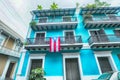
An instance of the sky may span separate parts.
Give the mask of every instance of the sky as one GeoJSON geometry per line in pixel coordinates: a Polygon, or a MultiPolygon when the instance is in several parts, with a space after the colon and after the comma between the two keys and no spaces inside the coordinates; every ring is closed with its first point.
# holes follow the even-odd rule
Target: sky
{"type": "MultiPolygon", "coordinates": [[[[10,18],[9,19],[9,21],[14,24],[11,24],[11,26],[10,23],[9,24],[13,30],[17,30],[17,31],[21,36],[25,38],[26,36],[29,25],[29,21],[30,22],[32,17],[30,13],[30,11],[34,10],[36,9],[38,4],[41,5],[42,5],[43,9],[49,9],[51,4],[54,2],[57,3],[59,8],[69,8],[76,7],[76,2],[79,2],[80,6],[82,6],[88,3],[92,3],[95,1],[93,0],[0,0],[0,8],[3,9],[3,7],[8,6],[7,8],[10,8],[8,12],[7,10],[8,9],[1,11],[5,13],[2,13],[0,12],[1,13],[0,16],[3,15],[1,16],[5,16],[4,17],[0,17],[1,18],[3,18],[7,15],[9,16],[6,16],[10,18]],[[5,5],[6,4],[8,5],[5,5]]],[[[120,0],[99,0],[101,1],[105,1],[109,3],[113,6],[120,6],[120,0]]],[[[3,20],[7,22],[8,22],[8,20],[3,20]]],[[[8,18],[5,18],[7,19],[8,19],[8,18]]]]}

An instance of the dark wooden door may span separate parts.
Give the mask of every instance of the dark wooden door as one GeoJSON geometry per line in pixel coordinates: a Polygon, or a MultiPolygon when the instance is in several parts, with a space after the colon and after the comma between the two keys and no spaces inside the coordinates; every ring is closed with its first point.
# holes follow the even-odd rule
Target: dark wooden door
{"type": "Polygon", "coordinates": [[[45,33],[37,33],[36,35],[35,44],[44,44],[45,42],[45,33]]]}
{"type": "Polygon", "coordinates": [[[78,59],[76,58],[67,58],[69,59],[65,59],[66,71],[66,80],[80,80],[80,75],[78,63],[78,59]]]}
{"type": "Polygon", "coordinates": [[[112,68],[108,59],[108,57],[98,57],[99,64],[101,69],[102,73],[110,71],[112,71],[112,68]]]}
{"type": "Polygon", "coordinates": [[[103,29],[101,29],[97,31],[90,31],[91,36],[93,41],[96,42],[107,42],[108,40],[108,39],[103,29]]]}
{"type": "Polygon", "coordinates": [[[103,29],[100,29],[98,32],[100,36],[100,40],[103,42],[108,42],[108,40],[107,36],[104,31],[103,29]]]}
{"type": "Polygon", "coordinates": [[[73,31],[69,31],[71,32],[65,32],[65,42],[68,43],[74,43],[75,41],[74,35],[73,31]]]}
{"type": "Polygon", "coordinates": [[[33,59],[31,62],[31,70],[34,69],[38,68],[42,68],[42,59],[33,59]]]}
{"type": "Polygon", "coordinates": [[[10,64],[7,71],[6,76],[6,80],[12,80],[11,76],[12,74],[13,69],[15,65],[15,63],[10,63],[10,64]]]}

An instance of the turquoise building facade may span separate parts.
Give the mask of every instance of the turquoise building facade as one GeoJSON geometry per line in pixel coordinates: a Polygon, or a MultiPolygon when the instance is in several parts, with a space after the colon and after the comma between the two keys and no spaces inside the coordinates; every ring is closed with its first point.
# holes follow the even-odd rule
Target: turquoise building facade
{"type": "Polygon", "coordinates": [[[33,10],[31,13],[33,17],[31,22],[36,24],[32,24],[29,28],[27,37],[26,41],[27,43],[25,46],[25,50],[22,52],[17,73],[15,79],[18,80],[28,80],[31,70],[38,67],[42,67],[45,71],[46,72],[45,76],[47,80],[88,80],[95,79],[101,74],[105,72],[112,71],[119,71],[120,69],[120,18],[119,14],[120,10],[120,7],[104,7],[100,8],[84,8],[78,9],[72,8],[52,10],[33,10]],[[50,52],[50,38],[57,38],[60,37],[60,51],[58,52],[50,52]]]}

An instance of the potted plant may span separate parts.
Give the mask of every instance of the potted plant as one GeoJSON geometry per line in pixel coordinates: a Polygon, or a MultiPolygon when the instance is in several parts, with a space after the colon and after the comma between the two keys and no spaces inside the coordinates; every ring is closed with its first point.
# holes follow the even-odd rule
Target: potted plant
{"type": "Polygon", "coordinates": [[[45,74],[44,70],[41,68],[37,68],[35,69],[34,69],[31,71],[30,78],[28,79],[33,80],[46,80],[46,78],[44,78],[44,74],[45,74]]]}
{"type": "Polygon", "coordinates": [[[40,5],[38,5],[37,8],[37,10],[42,10],[44,8],[40,5]]]}
{"type": "Polygon", "coordinates": [[[32,27],[36,26],[36,22],[35,21],[31,21],[30,23],[31,27],[32,27]]]}
{"type": "Polygon", "coordinates": [[[54,1],[51,6],[50,4],[50,9],[53,10],[59,9],[58,8],[58,3],[57,5],[54,1]]]}

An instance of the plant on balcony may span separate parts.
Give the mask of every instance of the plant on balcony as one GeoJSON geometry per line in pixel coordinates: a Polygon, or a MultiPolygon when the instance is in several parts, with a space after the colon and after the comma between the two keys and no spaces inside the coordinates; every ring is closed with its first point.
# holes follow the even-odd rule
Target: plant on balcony
{"type": "Polygon", "coordinates": [[[95,0],[95,3],[91,4],[88,4],[84,7],[89,8],[93,8],[102,7],[106,7],[112,5],[106,2],[100,2],[99,0],[95,0]]]}
{"type": "Polygon", "coordinates": [[[80,3],[77,2],[76,4],[76,8],[80,8],[80,3]]]}
{"type": "Polygon", "coordinates": [[[28,45],[28,42],[24,42],[23,45],[28,45]]]}
{"type": "Polygon", "coordinates": [[[38,5],[37,8],[37,10],[42,10],[44,8],[40,5],[38,5]]]}
{"type": "Polygon", "coordinates": [[[36,22],[35,21],[31,21],[30,24],[32,27],[36,26],[36,22]]]}
{"type": "Polygon", "coordinates": [[[51,6],[50,4],[50,9],[53,10],[59,9],[58,8],[58,3],[57,5],[54,1],[51,6]]]}
{"type": "Polygon", "coordinates": [[[32,80],[46,80],[46,78],[44,78],[44,74],[45,74],[44,70],[41,68],[35,68],[37,69],[33,69],[31,72],[29,79],[32,80]]]}

